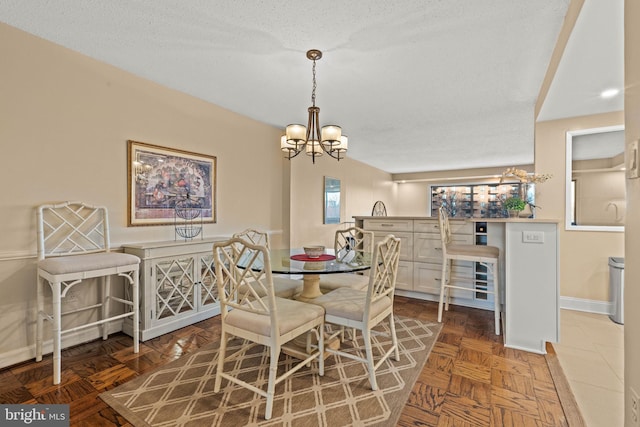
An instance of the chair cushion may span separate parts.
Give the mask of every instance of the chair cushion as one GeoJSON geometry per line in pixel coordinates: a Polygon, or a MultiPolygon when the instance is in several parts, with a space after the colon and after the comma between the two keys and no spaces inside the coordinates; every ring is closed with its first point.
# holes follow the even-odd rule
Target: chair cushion
{"type": "Polygon", "coordinates": [[[446,246],[447,253],[451,255],[466,256],[478,257],[493,258],[499,258],[499,248],[493,246],[471,245],[463,245],[451,244],[446,246]]]}
{"type": "MultiPolygon", "coordinates": [[[[309,303],[319,305],[323,307],[327,315],[345,318],[357,321],[363,321],[364,312],[366,301],[367,291],[360,290],[344,287],[332,291],[319,297],[309,301],[309,303]]],[[[392,305],[391,297],[386,296],[373,303],[370,309],[370,317],[376,316],[392,305]]]]}
{"type": "Polygon", "coordinates": [[[321,291],[326,292],[340,288],[347,287],[358,290],[363,290],[367,289],[369,282],[369,276],[351,273],[340,273],[338,274],[334,274],[322,275],[320,281],[320,287],[321,291]]]}
{"type": "Polygon", "coordinates": [[[38,262],[38,268],[52,275],[66,274],[120,267],[139,264],[140,260],[137,256],[129,254],[108,252],[74,255],[47,258],[38,262]]]}
{"type": "MultiPolygon", "coordinates": [[[[324,310],[322,307],[299,301],[275,297],[278,316],[280,335],[286,334],[306,323],[310,322],[319,317],[324,317],[324,310]]],[[[226,321],[228,325],[255,333],[262,336],[271,337],[271,321],[269,315],[262,315],[241,310],[242,309],[234,309],[227,314],[226,321]]],[[[261,299],[268,305],[267,296],[261,299]]]]}

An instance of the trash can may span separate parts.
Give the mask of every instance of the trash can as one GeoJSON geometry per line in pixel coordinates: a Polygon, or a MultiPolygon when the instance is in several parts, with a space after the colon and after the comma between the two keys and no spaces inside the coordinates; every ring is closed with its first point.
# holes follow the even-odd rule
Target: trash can
{"type": "Polygon", "coordinates": [[[612,314],[608,317],[616,323],[620,324],[624,324],[624,257],[609,257],[609,283],[610,301],[612,304],[612,314]]]}

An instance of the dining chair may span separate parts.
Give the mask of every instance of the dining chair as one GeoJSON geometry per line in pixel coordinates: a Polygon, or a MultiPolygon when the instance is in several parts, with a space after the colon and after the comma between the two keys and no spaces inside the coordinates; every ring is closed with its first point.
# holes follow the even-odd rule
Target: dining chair
{"type": "Polygon", "coordinates": [[[262,245],[255,245],[241,238],[233,238],[227,241],[215,243],[213,249],[221,311],[221,322],[222,328],[214,391],[219,393],[223,377],[233,383],[250,390],[266,398],[265,419],[271,419],[276,385],[313,361],[317,359],[319,375],[324,375],[324,311],[321,307],[294,300],[277,297],[274,292],[268,248],[262,245]],[[227,355],[226,351],[228,339],[234,336],[261,345],[269,347],[269,366],[266,392],[260,385],[251,384],[242,379],[241,374],[235,376],[224,369],[234,365],[228,363],[238,358],[238,353],[227,355]],[[292,340],[306,333],[306,358],[292,362],[288,361],[280,365],[286,370],[278,376],[280,352],[290,344],[292,340]]]}
{"type": "MultiPolygon", "coordinates": [[[[357,227],[349,227],[349,228],[335,231],[334,249],[337,262],[347,263],[357,257],[368,256],[373,252],[374,246],[374,233],[357,227]]],[[[343,287],[347,287],[355,289],[362,290],[368,286],[369,280],[369,276],[359,273],[338,273],[323,275],[320,280],[320,290],[324,293],[343,287]]]]}
{"type": "MultiPolygon", "coordinates": [[[[325,342],[329,343],[334,340],[343,338],[345,328],[353,328],[361,332],[364,346],[364,356],[361,347],[356,347],[351,351],[339,348],[335,349],[328,345],[324,348],[326,352],[359,361],[365,364],[372,390],[377,390],[376,370],[393,354],[396,361],[400,361],[400,356],[393,315],[393,304],[400,249],[400,239],[392,235],[388,235],[376,245],[373,253],[371,269],[367,288],[363,290],[346,287],[338,288],[310,301],[324,308],[325,312],[325,322],[332,327],[331,333],[325,338],[325,342]],[[390,336],[391,344],[385,352],[382,343],[378,341],[376,348],[384,354],[373,356],[372,336],[383,333],[372,329],[377,325],[387,319],[389,333],[384,335],[390,336]]],[[[357,341],[354,335],[353,340],[355,346],[357,341]]]]}
{"type": "Polygon", "coordinates": [[[439,224],[442,246],[441,286],[438,309],[438,322],[442,322],[443,308],[448,311],[450,299],[450,289],[470,290],[469,286],[459,286],[472,279],[452,275],[452,261],[468,261],[478,263],[486,267],[486,272],[476,271],[475,274],[485,276],[487,285],[486,289],[473,288],[473,292],[488,294],[493,294],[494,302],[495,335],[500,335],[500,299],[499,266],[500,251],[498,247],[480,245],[458,244],[451,244],[451,233],[448,215],[445,207],[441,206],[438,211],[439,224]],[[493,290],[490,291],[489,280],[491,276],[493,280],[493,290]]]}
{"type": "MultiPolygon", "coordinates": [[[[276,296],[291,299],[302,291],[303,283],[301,279],[293,279],[288,277],[278,276],[272,276],[276,296]]],[[[268,233],[249,228],[241,232],[236,233],[231,236],[241,238],[255,245],[265,246],[269,251],[270,247],[270,241],[268,233]]],[[[255,290],[260,291],[259,287],[255,290]]]]}
{"type": "MultiPolygon", "coordinates": [[[[133,330],[133,352],[139,353],[139,295],[138,288],[140,259],[134,255],[111,252],[107,209],[78,202],[67,202],[58,204],[45,204],[37,207],[37,246],[38,250],[37,279],[36,361],[42,361],[44,320],[52,322],[53,360],[53,384],[59,384],[61,373],[61,345],[62,335],[97,326],[101,327],[102,339],[107,340],[109,331],[109,322],[132,316],[133,330]],[[80,297],[69,298],[80,282],[99,288],[97,304],[83,305],[80,297]],[[114,274],[124,278],[124,297],[111,293],[111,278],[114,274]],[[92,319],[78,325],[80,319],[87,319],[87,314],[62,324],[62,317],[89,311],[92,319]],[[45,310],[45,295],[44,290],[47,286],[51,291],[51,310],[45,310]],[[112,314],[111,302],[121,303],[124,309],[112,314]]],[[[84,287],[88,294],[94,292],[84,287]]]]}

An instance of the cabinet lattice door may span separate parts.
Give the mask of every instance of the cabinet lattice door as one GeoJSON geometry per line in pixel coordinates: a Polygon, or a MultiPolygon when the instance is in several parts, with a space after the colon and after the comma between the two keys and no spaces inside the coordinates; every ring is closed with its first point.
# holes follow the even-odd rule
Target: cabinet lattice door
{"type": "Polygon", "coordinates": [[[157,262],[155,266],[156,286],[156,296],[155,319],[161,319],[195,309],[195,301],[194,297],[195,281],[194,261],[193,257],[188,257],[177,259],[169,259],[157,262]]]}

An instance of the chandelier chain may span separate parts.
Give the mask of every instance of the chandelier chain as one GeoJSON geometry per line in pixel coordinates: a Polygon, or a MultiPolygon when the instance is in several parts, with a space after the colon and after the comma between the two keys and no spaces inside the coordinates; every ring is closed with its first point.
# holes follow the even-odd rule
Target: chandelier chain
{"type": "Polygon", "coordinates": [[[316,61],[315,59],[313,60],[312,73],[313,77],[312,82],[312,97],[311,95],[312,104],[315,108],[316,90],[317,85],[316,80],[316,61]]]}

